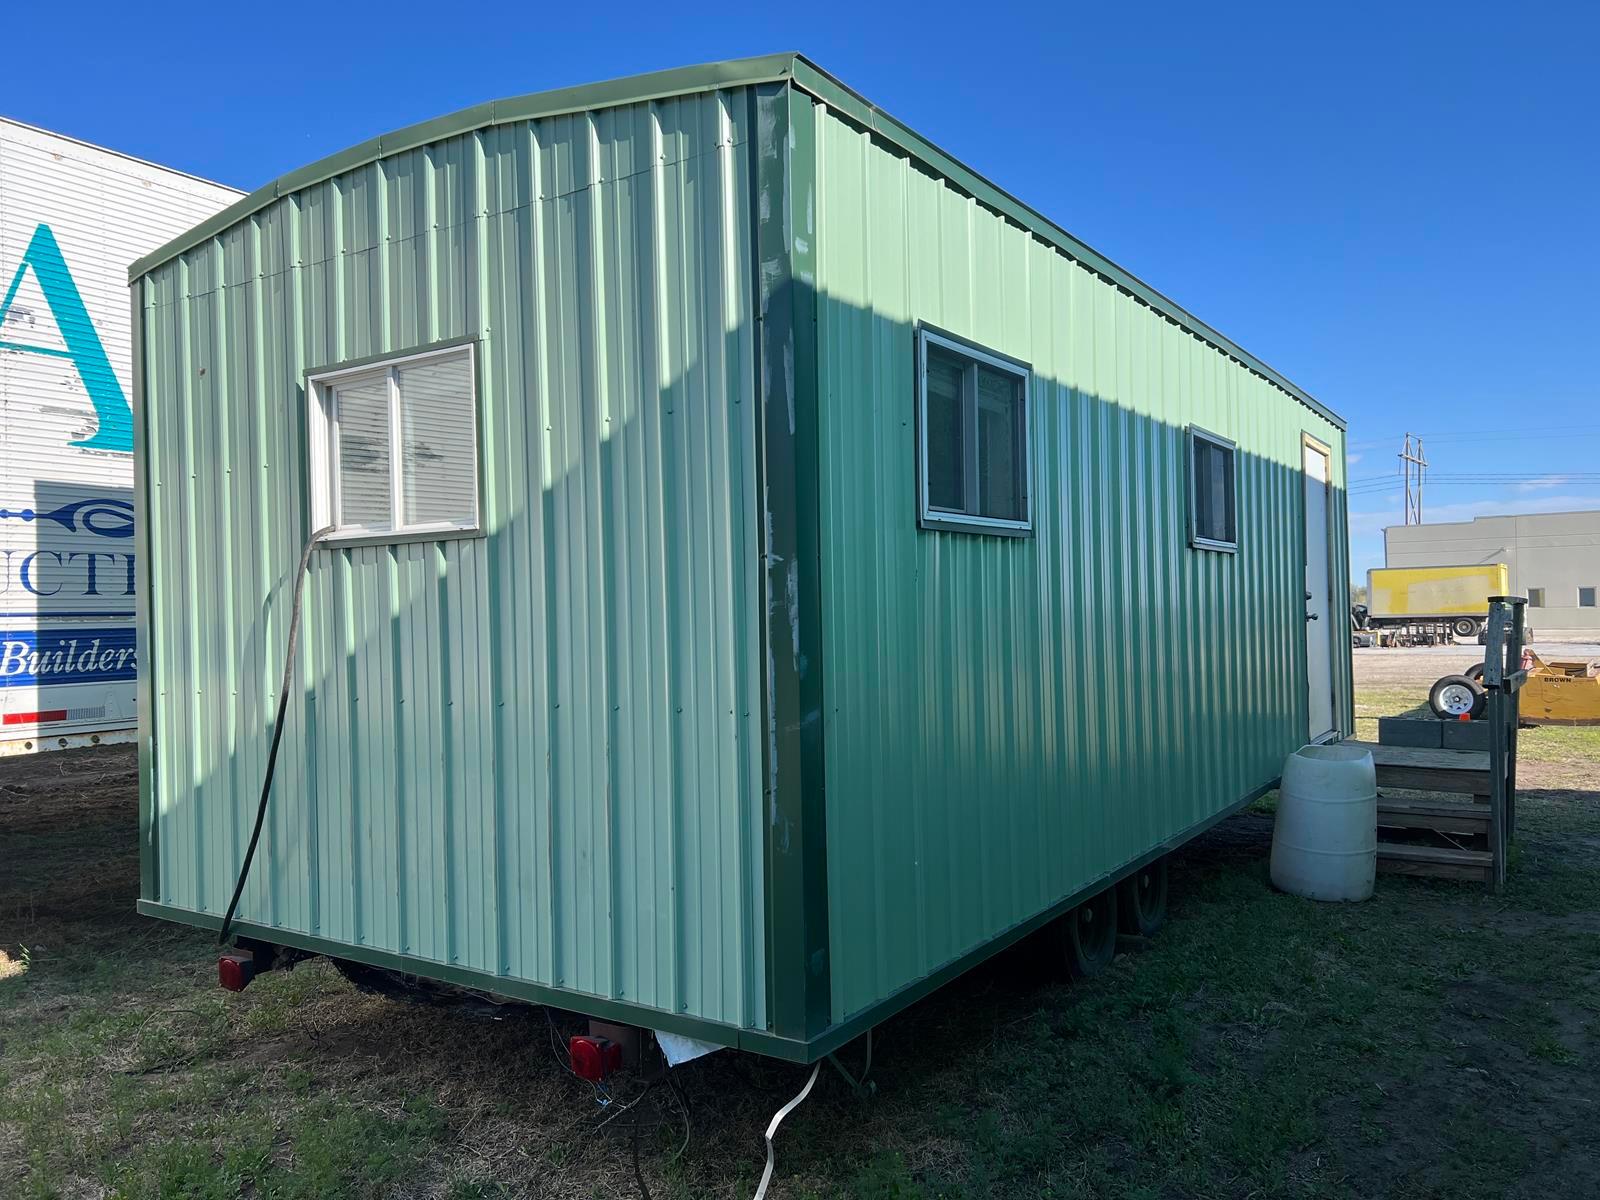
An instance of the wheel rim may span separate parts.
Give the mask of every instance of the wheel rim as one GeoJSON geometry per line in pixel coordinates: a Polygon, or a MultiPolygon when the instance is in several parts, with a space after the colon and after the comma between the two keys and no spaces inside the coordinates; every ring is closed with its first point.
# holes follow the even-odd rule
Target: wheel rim
{"type": "Polygon", "coordinates": [[[1081,969],[1096,970],[1110,961],[1115,952],[1116,927],[1114,919],[1104,898],[1098,897],[1077,907],[1073,919],[1081,969]]]}
{"type": "Polygon", "coordinates": [[[1154,871],[1147,866],[1137,874],[1133,891],[1133,898],[1139,917],[1146,921],[1151,916],[1156,897],[1156,883],[1154,871]]]}
{"type": "Polygon", "coordinates": [[[1438,705],[1447,712],[1456,716],[1470,713],[1475,706],[1476,696],[1468,687],[1460,684],[1450,684],[1439,690],[1438,705]]]}

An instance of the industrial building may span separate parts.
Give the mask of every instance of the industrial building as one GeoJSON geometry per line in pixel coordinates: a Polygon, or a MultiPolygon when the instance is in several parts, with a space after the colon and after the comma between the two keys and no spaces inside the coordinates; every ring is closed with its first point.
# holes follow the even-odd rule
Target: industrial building
{"type": "Polygon", "coordinates": [[[1529,597],[1528,622],[1542,641],[1563,638],[1594,640],[1600,637],[1600,510],[1479,517],[1466,522],[1392,526],[1385,529],[1386,566],[1413,567],[1504,562],[1508,566],[1511,592],[1529,597]]]}

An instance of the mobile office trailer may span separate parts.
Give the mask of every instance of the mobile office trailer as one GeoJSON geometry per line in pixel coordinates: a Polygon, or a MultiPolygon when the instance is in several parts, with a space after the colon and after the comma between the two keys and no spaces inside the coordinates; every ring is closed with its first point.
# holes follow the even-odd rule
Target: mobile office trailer
{"type": "Polygon", "coordinates": [[[1343,422],[1268,366],[796,55],[779,55],[499,101],[376,139],[275,182],[134,266],[140,534],[148,543],[139,607],[151,670],[142,675],[143,913],[216,928],[255,815],[301,544],[328,524],[306,578],[301,653],[266,831],[238,911],[244,936],[797,1060],[813,1060],[1272,788],[1288,751],[1351,730],[1343,422]]]}
{"type": "Polygon", "coordinates": [[[238,191],[0,117],[0,755],[134,737],[135,663],[132,425],[129,405],[130,325],[125,276],[129,263],[240,197],[238,191]]]}

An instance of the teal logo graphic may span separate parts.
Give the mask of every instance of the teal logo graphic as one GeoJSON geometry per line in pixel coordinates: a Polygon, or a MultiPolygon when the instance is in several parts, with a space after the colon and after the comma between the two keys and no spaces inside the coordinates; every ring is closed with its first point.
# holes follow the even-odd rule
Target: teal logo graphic
{"type": "Polygon", "coordinates": [[[33,269],[66,348],[32,345],[0,339],[0,349],[72,359],[95,410],[98,426],[93,435],[70,444],[92,450],[132,452],[132,413],[50,227],[42,223],[38,225],[0,304],[0,334],[4,333],[7,318],[26,272],[33,269]]]}

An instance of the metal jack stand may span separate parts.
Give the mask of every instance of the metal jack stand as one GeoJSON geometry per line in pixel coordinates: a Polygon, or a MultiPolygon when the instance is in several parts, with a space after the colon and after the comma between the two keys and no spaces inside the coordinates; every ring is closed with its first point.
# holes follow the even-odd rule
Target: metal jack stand
{"type": "Polygon", "coordinates": [[[865,1060],[858,1077],[851,1074],[834,1053],[827,1054],[827,1061],[832,1065],[851,1088],[859,1100],[867,1100],[876,1093],[876,1083],[868,1079],[872,1064],[873,1042],[873,1032],[870,1028],[865,1035],[865,1060]]]}

